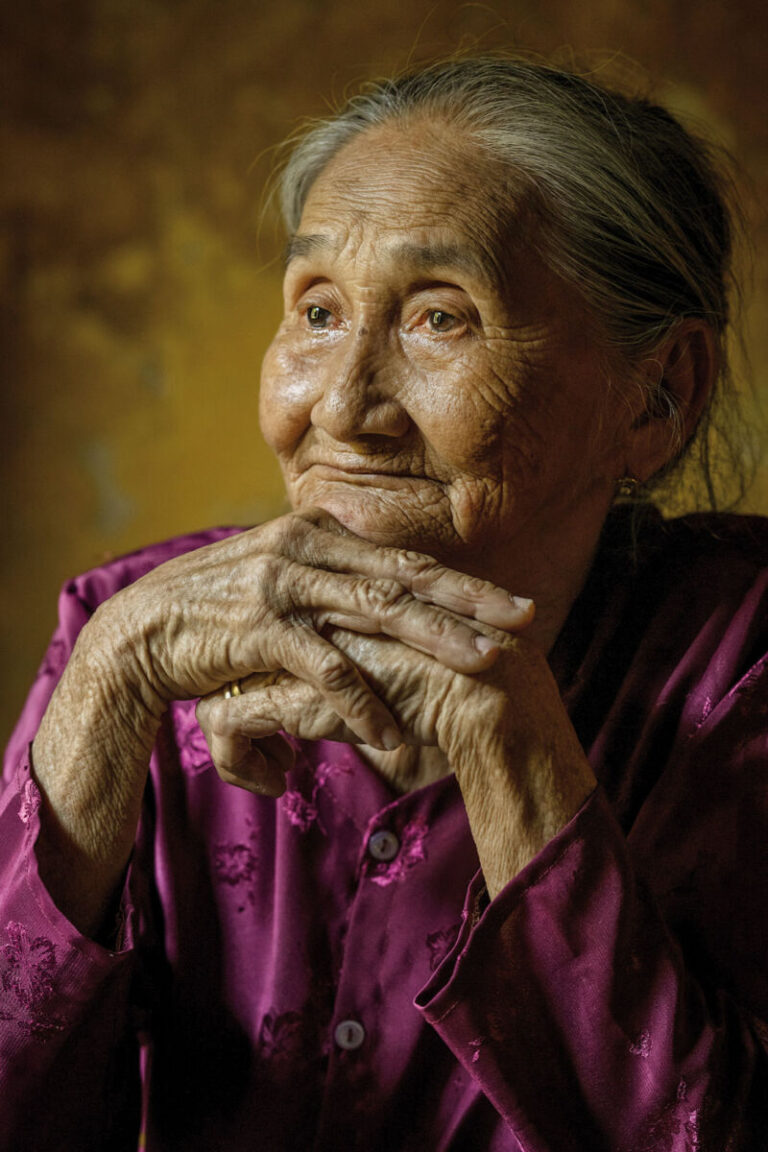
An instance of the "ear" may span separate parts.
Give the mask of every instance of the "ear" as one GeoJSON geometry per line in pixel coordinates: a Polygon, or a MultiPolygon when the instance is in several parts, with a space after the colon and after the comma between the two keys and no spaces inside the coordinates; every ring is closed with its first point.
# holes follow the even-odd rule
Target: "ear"
{"type": "Polygon", "coordinates": [[[626,464],[627,473],[641,482],[647,481],[678,455],[693,434],[711,391],[719,369],[719,359],[712,329],[703,319],[692,318],[682,322],[640,367],[649,377],[643,384],[646,405],[633,422],[627,445],[626,464]],[[660,366],[662,379],[657,384],[660,366]]]}

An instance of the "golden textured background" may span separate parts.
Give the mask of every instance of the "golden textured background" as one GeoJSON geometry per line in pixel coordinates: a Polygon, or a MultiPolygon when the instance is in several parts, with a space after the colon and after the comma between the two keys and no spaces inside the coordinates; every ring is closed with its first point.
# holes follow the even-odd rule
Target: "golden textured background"
{"type": "MultiPolygon", "coordinates": [[[[765,383],[768,337],[762,318],[768,298],[768,123],[765,90],[768,67],[768,24],[764,0],[567,0],[525,0],[491,5],[353,0],[69,0],[7,0],[0,14],[0,157],[0,280],[3,296],[2,489],[5,493],[1,599],[3,668],[0,695],[0,737],[8,731],[55,620],[55,594],[63,579],[112,555],[181,531],[221,522],[250,523],[281,509],[281,486],[256,427],[259,361],[279,313],[278,233],[262,193],[274,147],[303,117],[324,113],[355,82],[455,48],[519,47],[568,59],[589,52],[607,76],[624,68],[627,56],[660,99],[703,122],[733,151],[746,173],[745,191],[757,253],[748,339],[756,388],[765,383]]],[[[763,465],[749,506],[768,512],[768,473],[763,465]]]]}

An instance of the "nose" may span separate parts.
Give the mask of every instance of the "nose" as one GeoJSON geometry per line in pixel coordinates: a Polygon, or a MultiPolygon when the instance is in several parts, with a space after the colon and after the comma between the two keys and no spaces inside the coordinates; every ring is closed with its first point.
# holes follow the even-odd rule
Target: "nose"
{"type": "Polygon", "coordinates": [[[366,326],[362,326],[338,348],[338,354],[329,358],[324,367],[321,391],[312,409],[311,422],[339,442],[349,443],[371,437],[402,438],[409,428],[410,419],[401,399],[400,374],[394,351],[380,347],[366,326]]]}

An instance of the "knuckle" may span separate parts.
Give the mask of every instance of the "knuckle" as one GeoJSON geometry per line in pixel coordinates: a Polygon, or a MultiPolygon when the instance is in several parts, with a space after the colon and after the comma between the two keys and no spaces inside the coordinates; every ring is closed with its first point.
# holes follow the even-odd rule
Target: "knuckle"
{"type": "Polygon", "coordinates": [[[393,553],[397,567],[409,581],[421,581],[428,583],[441,575],[446,570],[432,556],[406,549],[395,549],[393,553]]]}
{"type": "Polygon", "coordinates": [[[452,636],[458,632],[464,632],[464,628],[457,620],[443,612],[437,610],[428,613],[425,622],[425,627],[430,636],[437,639],[443,639],[452,636]]]}
{"type": "Polygon", "coordinates": [[[254,562],[253,577],[254,581],[262,600],[271,603],[279,599],[279,591],[283,580],[285,568],[285,562],[281,556],[270,553],[261,553],[254,562]]]}
{"type": "Polygon", "coordinates": [[[282,552],[291,537],[291,530],[288,517],[283,516],[261,525],[258,530],[257,544],[259,548],[267,551],[282,552]]]}
{"type": "Polygon", "coordinates": [[[350,724],[354,726],[370,717],[375,706],[369,689],[355,671],[352,680],[344,692],[343,716],[350,724]]]}
{"type": "Polygon", "coordinates": [[[393,579],[378,578],[362,582],[361,591],[368,608],[377,614],[385,613],[402,606],[412,598],[402,584],[393,579]]]}
{"type": "Polygon", "coordinates": [[[493,585],[489,582],[479,577],[468,576],[464,576],[462,582],[462,587],[465,595],[472,599],[478,599],[493,589],[493,585]]]}
{"type": "Polygon", "coordinates": [[[325,691],[332,693],[344,692],[358,684],[358,677],[354,667],[343,654],[333,648],[328,648],[318,660],[316,667],[316,674],[318,682],[325,691]]]}
{"type": "Polygon", "coordinates": [[[230,711],[222,700],[216,700],[209,703],[203,711],[198,704],[197,712],[198,720],[209,747],[212,740],[228,736],[231,730],[231,722],[230,711]]]}
{"type": "Polygon", "coordinates": [[[290,513],[273,520],[263,527],[264,538],[269,548],[279,554],[290,555],[295,548],[302,542],[314,525],[313,517],[306,513],[290,513]]]}
{"type": "Polygon", "coordinates": [[[235,782],[235,778],[222,764],[217,761],[214,761],[214,766],[217,774],[223,783],[231,784],[235,782]]]}

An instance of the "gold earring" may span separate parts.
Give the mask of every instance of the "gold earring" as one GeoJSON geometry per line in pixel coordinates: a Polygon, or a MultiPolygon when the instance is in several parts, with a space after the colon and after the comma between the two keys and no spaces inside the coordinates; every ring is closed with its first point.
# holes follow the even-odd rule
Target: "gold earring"
{"type": "Polygon", "coordinates": [[[628,475],[618,479],[616,489],[616,497],[622,499],[632,499],[636,494],[639,487],[639,481],[633,476],[628,475]]]}

